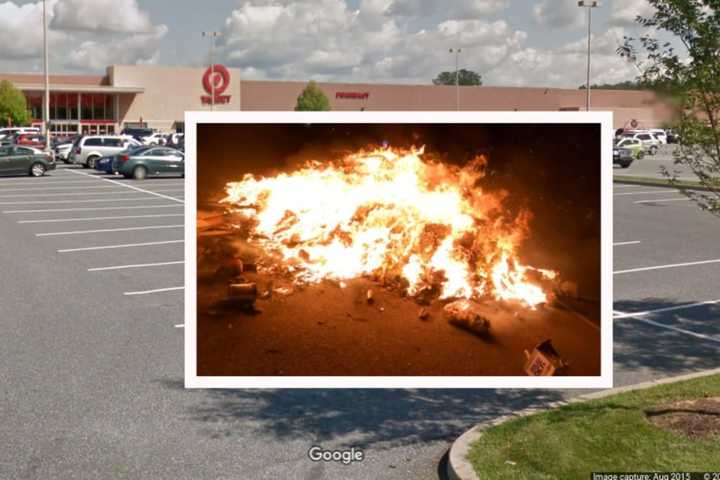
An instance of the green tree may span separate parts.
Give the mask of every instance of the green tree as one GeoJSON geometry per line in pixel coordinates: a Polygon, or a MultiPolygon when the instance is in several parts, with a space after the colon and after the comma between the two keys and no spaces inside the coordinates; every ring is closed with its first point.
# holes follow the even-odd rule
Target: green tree
{"type": "Polygon", "coordinates": [[[331,109],[329,100],[325,94],[317,85],[315,81],[310,81],[298,97],[295,109],[297,111],[328,111],[331,109]]]}
{"type": "Polygon", "coordinates": [[[28,124],[31,120],[31,116],[27,106],[26,99],[23,93],[19,90],[8,80],[2,80],[0,83],[0,125],[4,126],[13,125],[23,125],[28,124]]]}
{"type": "Polygon", "coordinates": [[[704,192],[686,189],[678,181],[679,170],[663,168],[662,172],[681,192],[707,211],[720,217],[720,5],[717,0],[647,0],[654,8],[654,14],[650,17],[637,16],[636,21],[647,31],[672,35],[682,47],[681,51],[676,51],[671,42],[661,41],[652,33],[644,33],[637,38],[626,37],[623,45],[618,50],[618,54],[637,64],[640,56],[646,57],[641,63],[643,70],[638,80],[654,84],[655,90],[667,95],[677,107],[678,121],[674,126],[680,138],[680,144],[674,153],[674,164],[689,167],[705,188],[704,192]]]}
{"type": "MultiPolygon", "coordinates": [[[[590,88],[593,89],[623,90],[637,90],[646,89],[650,87],[642,82],[636,81],[631,81],[629,80],[611,84],[591,84],[590,88]]],[[[586,85],[582,83],[578,88],[582,90],[586,89],[586,85]]]]}
{"type": "MultiPolygon", "coordinates": [[[[480,74],[471,70],[461,69],[458,72],[458,81],[459,85],[474,86],[482,86],[482,79],[480,74]]],[[[456,71],[443,71],[433,80],[433,84],[438,85],[456,85],[456,71]]]]}

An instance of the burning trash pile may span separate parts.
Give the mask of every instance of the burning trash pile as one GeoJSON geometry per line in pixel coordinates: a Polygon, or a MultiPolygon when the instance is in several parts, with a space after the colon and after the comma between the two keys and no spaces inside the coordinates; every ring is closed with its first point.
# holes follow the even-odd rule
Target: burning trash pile
{"type": "MultiPolygon", "coordinates": [[[[248,174],[240,181],[226,184],[226,197],[220,202],[247,234],[247,240],[258,247],[264,257],[256,259],[259,272],[266,271],[287,276],[295,287],[332,279],[342,287],[345,281],[361,277],[370,278],[387,288],[426,304],[435,299],[471,302],[490,300],[513,302],[531,309],[550,301],[561,285],[556,272],[520,264],[517,249],[527,237],[530,212],[524,210],[512,216],[505,204],[507,192],[487,192],[481,186],[487,163],[485,157],[479,156],[461,168],[429,159],[423,148],[407,150],[384,148],[350,154],[336,162],[310,162],[295,171],[261,179],[248,174]]],[[[485,328],[477,323],[470,328],[485,328]]]]}

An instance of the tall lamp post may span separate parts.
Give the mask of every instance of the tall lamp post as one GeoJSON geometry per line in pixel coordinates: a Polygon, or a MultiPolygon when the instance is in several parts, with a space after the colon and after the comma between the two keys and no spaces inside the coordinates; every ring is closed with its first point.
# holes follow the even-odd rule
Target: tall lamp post
{"type": "Polygon", "coordinates": [[[460,48],[449,48],[449,52],[455,54],[455,74],[456,96],[456,108],[459,112],[460,108],[460,102],[459,79],[458,58],[463,49],[460,48]]]}
{"type": "Polygon", "coordinates": [[[50,116],[49,112],[50,100],[48,61],[48,43],[47,20],[47,0],[43,0],[43,8],[42,15],[43,27],[44,61],[44,74],[45,86],[43,112],[43,117],[44,131],[46,139],[45,146],[45,151],[49,154],[51,150],[50,127],[49,129],[50,116]]]}
{"type": "Polygon", "coordinates": [[[591,46],[591,20],[592,8],[600,6],[600,2],[596,0],[578,0],[578,7],[585,8],[587,9],[588,26],[587,33],[588,40],[587,45],[587,66],[586,89],[586,111],[590,111],[590,68],[591,46]]]}
{"type": "Polygon", "coordinates": [[[206,32],[202,32],[203,37],[210,37],[211,41],[210,54],[210,64],[211,72],[210,76],[211,92],[211,111],[215,110],[214,109],[215,97],[215,72],[214,68],[215,62],[214,58],[215,42],[216,38],[222,35],[222,33],[217,31],[210,31],[206,32]]]}

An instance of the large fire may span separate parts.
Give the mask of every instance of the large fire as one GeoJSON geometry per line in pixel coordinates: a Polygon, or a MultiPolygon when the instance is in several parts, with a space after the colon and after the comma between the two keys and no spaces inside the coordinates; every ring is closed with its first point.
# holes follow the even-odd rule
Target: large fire
{"type": "Polygon", "coordinates": [[[440,299],[489,297],[499,300],[516,300],[532,308],[549,300],[548,284],[557,276],[555,272],[519,264],[516,251],[528,232],[529,212],[523,211],[512,217],[502,205],[507,193],[484,192],[479,182],[485,174],[486,158],[479,156],[462,168],[426,159],[424,148],[405,150],[385,148],[351,154],[336,162],[310,162],[296,171],[265,178],[247,175],[240,181],[226,184],[227,195],[222,201],[233,210],[249,216],[252,238],[268,252],[279,254],[297,282],[314,283],[327,279],[342,281],[366,275],[395,286],[412,296],[431,289],[440,299]]]}

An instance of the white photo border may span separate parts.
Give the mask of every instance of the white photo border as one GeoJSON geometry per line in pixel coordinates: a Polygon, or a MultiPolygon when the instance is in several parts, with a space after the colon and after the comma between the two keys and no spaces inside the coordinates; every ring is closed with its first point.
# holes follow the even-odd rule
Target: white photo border
{"type": "Polygon", "coordinates": [[[611,388],[613,384],[613,332],[612,309],[613,296],[612,271],[613,206],[612,201],[612,157],[613,120],[612,112],[569,112],[547,111],[526,112],[486,111],[462,112],[430,111],[376,112],[295,112],[291,111],[223,112],[189,111],[185,115],[186,160],[185,165],[185,269],[184,374],[185,388],[611,388]],[[275,124],[349,123],[426,124],[464,123],[473,124],[600,124],[601,147],[601,374],[597,376],[316,376],[197,376],[197,328],[196,279],[197,171],[197,124],[275,124]]]}

